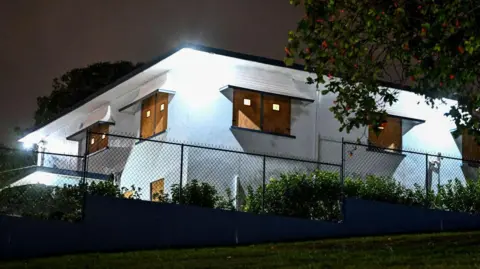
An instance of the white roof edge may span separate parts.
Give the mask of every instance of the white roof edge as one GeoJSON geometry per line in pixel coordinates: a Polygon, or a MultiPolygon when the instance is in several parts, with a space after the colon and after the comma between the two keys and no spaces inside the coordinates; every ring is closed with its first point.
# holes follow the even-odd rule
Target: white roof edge
{"type": "MultiPolygon", "coordinates": [[[[71,114],[79,111],[80,110],[84,110],[92,102],[110,92],[125,84],[130,82],[134,79],[152,69],[156,65],[154,65],[133,76],[121,83],[117,85],[109,90],[104,92],[98,96],[77,108],[65,114],[60,117],[37,129],[29,133],[17,140],[18,142],[25,143],[36,143],[43,139],[46,136],[41,134],[42,130],[50,127],[60,120],[64,119],[67,117],[71,116],[71,114]],[[34,134],[38,134],[37,136],[34,134]]],[[[140,87],[150,81],[148,81],[138,86],[134,88],[140,87]]],[[[156,64],[162,63],[161,61],[156,64]]],[[[161,72],[164,73],[166,72],[161,72]]]]}
{"type": "Polygon", "coordinates": [[[152,94],[157,90],[163,92],[171,93],[175,93],[174,91],[165,89],[161,89],[161,87],[165,85],[167,81],[168,77],[168,72],[164,72],[141,85],[134,90],[138,90],[137,96],[131,101],[118,110],[122,111],[130,107],[136,103],[141,101],[152,94]]]}
{"type": "Polygon", "coordinates": [[[76,129],[72,130],[68,133],[67,132],[67,137],[73,136],[77,133],[82,131],[99,122],[108,123],[113,123],[115,122],[113,118],[112,117],[111,108],[110,104],[105,104],[91,112],[85,117],[76,122],[78,123],[76,124],[80,123],[76,129]]]}

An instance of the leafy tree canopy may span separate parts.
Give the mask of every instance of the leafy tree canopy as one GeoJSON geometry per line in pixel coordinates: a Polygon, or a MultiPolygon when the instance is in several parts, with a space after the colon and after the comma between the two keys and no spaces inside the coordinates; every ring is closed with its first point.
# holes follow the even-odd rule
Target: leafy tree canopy
{"type": "Polygon", "coordinates": [[[330,109],[341,124],[341,130],[349,131],[364,125],[380,126],[385,118],[385,107],[392,104],[398,100],[398,91],[386,87],[382,80],[399,85],[425,97],[425,102],[434,107],[445,98],[453,98],[459,102],[444,115],[452,118],[457,126],[456,136],[465,130],[479,138],[480,130],[480,82],[479,78],[480,64],[480,0],[299,0],[290,0],[291,4],[305,8],[305,15],[298,23],[296,31],[290,31],[286,51],[285,63],[292,66],[297,58],[304,62],[306,70],[315,75],[306,82],[313,84],[326,84],[322,94],[336,94],[337,98],[330,109]]]}
{"type": "Polygon", "coordinates": [[[37,97],[37,109],[34,116],[36,126],[44,124],[54,119],[59,114],[75,105],[77,103],[85,99],[95,92],[112,83],[131,72],[142,64],[140,63],[134,64],[126,61],[111,62],[100,62],[92,64],[84,68],[76,68],[69,71],[59,77],[54,79],[52,84],[53,90],[50,95],[46,96],[37,97]]]}

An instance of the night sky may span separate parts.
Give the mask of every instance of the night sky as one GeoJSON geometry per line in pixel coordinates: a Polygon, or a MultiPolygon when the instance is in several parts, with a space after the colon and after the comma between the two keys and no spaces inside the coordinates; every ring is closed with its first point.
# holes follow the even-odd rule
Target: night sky
{"type": "Polygon", "coordinates": [[[8,143],[12,142],[11,130],[15,126],[29,127],[33,122],[33,114],[36,107],[36,97],[50,93],[52,79],[73,68],[82,67],[95,62],[102,61],[128,60],[133,62],[148,61],[183,42],[193,42],[224,49],[271,58],[282,59],[284,54],[283,48],[286,43],[288,31],[294,29],[297,21],[302,16],[303,11],[290,5],[288,0],[81,0],[3,0],[0,6],[0,142],[8,143]]]}

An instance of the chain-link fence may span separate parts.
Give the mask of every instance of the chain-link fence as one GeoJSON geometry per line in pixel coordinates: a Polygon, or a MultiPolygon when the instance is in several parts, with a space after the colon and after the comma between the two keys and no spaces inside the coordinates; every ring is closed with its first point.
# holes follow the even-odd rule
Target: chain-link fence
{"type": "Polygon", "coordinates": [[[27,216],[74,221],[81,219],[85,194],[92,194],[159,202],[176,203],[231,210],[333,221],[340,221],[343,217],[342,201],[346,197],[357,197],[365,199],[473,213],[480,211],[478,169],[480,163],[450,157],[403,150],[395,150],[348,142],[337,143],[341,157],[336,164],[227,149],[163,141],[159,138],[143,139],[125,135],[88,133],[85,141],[94,134],[96,139],[102,139],[102,147],[92,147],[85,143],[78,143],[85,148],[81,156],[0,148],[0,214],[27,216]]]}
{"type": "Polygon", "coordinates": [[[343,142],[344,160],[344,186],[346,196],[401,204],[423,206],[431,208],[472,213],[480,213],[480,183],[478,179],[478,169],[480,162],[445,156],[440,153],[432,154],[418,152],[377,147],[358,143],[343,142]]]}
{"type": "Polygon", "coordinates": [[[133,197],[144,200],[187,204],[257,213],[277,214],[315,219],[339,220],[340,188],[340,164],[331,164],[285,157],[243,152],[235,150],[170,142],[151,139],[141,139],[122,135],[108,134],[108,149],[91,154],[87,159],[87,173],[103,173],[114,179],[115,184],[119,185],[125,197],[133,197]],[[328,184],[327,179],[337,184],[337,189],[330,192],[321,184],[328,184]],[[319,213],[334,209],[336,213],[319,213]],[[313,195],[301,195],[304,191],[313,195]]]}
{"type": "MultiPolygon", "coordinates": [[[[35,151],[4,148],[0,148],[0,214],[15,216],[34,217],[44,219],[53,219],[73,221],[79,220],[82,215],[82,193],[80,185],[85,178],[81,165],[84,157],[72,155],[58,154],[35,151]]],[[[88,178],[90,182],[103,179],[88,178]]]]}

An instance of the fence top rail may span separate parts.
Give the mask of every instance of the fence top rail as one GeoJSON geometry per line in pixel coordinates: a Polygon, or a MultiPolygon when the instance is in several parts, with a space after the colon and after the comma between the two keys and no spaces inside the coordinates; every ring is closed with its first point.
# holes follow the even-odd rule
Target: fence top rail
{"type": "Polygon", "coordinates": [[[51,155],[67,157],[78,158],[83,158],[85,157],[81,155],[77,155],[58,153],[45,151],[29,150],[24,150],[16,148],[11,148],[3,146],[0,146],[0,151],[7,151],[18,152],[26,154],[32,153],[30,154],[40,154],[51,155]]]}
{"type": "Polygon", "coordinates": [[[367,147],[372,149],[383,150],[388,150],[397,153],[401,154],[404,153],[416,154],[426,156],[434,157],[439,156],[442,158],[455,160],[472,163],[476,163],[480,164],[480,160],[471,160],[463,158],[456,157],[445,155],[441,153],[436,153],[438,154],[423,152],[410,150],[398,149],[393,149],[381,147],[365,144],[347,141],[342,142],[347,145],[351,145],[363,147],[367,147]]]}
{"type": "MultiPolygon", "coordinates": [[[[112,134],[106,134],[104,135],[115,137],[143,141],[148,141],[156,143],[161,143],[165,144],[181,146],[185,147],[198,148],[212,150],[226,152],[241,154],[252,156],[257,156],[262,157],[279,159],[295,161],[308,163],[322,165],[326,165],[338,167],[343,166],[340,164],[331,163],[323,162],[319,162],[314,160],[310,160],[292,157],[281,156],[277,156],[269,154],[256,153],[239,151],[239,150],[228,149],[211,147],[199,145],[182,143],[176,142],[164,141],[156,140],[145,138],[133,137],[124,135],[112,134]]],[[[104,133],[89,132],[90,134],[94,134],[103,135],[104,133]]]]}

